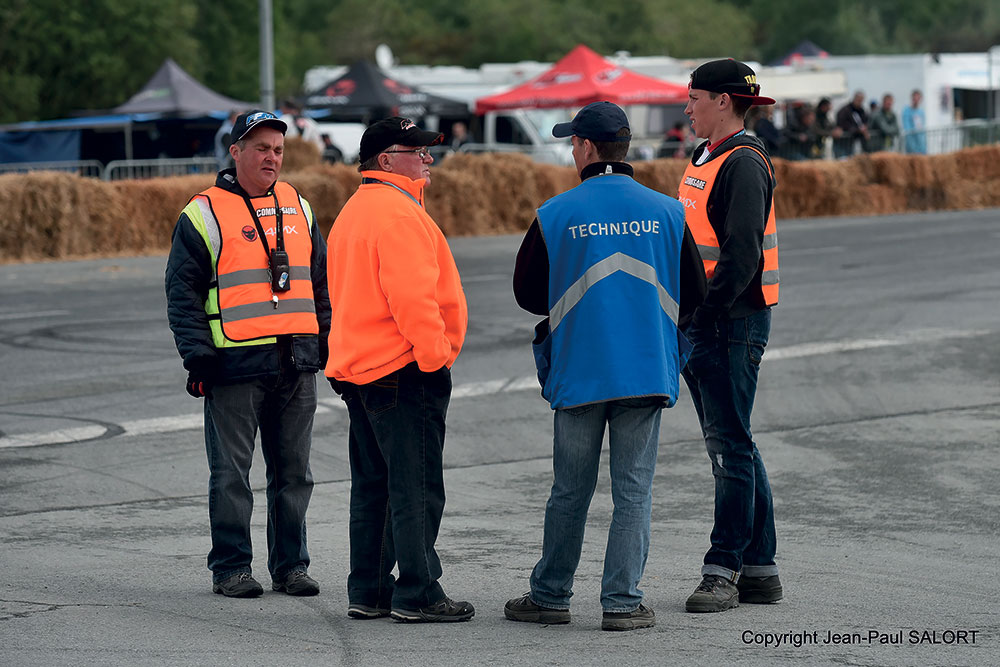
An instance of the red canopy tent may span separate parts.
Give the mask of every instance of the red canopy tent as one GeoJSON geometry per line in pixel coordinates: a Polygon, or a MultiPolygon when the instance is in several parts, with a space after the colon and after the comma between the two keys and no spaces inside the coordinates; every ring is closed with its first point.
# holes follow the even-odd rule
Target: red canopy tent
{"type": "Polygon", "coordinates": [[[686,103],[689,94],[686,87],[630,71],[607,60],[581,43],[543,74],[508,91],[478,99],[476,103],[476,114],[482,114],[491,111],[520,108],[543,108],[580,107],[592,102],[606,100],[622,106],[640,104],[667,104],[686,103]]]}

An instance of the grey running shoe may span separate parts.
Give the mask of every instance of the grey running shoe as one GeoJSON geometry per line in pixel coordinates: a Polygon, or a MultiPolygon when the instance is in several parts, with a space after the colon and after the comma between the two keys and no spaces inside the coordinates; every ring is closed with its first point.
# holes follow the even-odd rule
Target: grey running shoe
{"type": "Polygon", "coordinates": [[[303,570],[293,570],[286,575],[282,581],[272,580],[272,589],[276,591],[283,592],[293,596],[316,596],[319,592],[319,584],[313,579],[303,570]]]}
{"type": "Polygon", "coordinates": [[[601,629],[607,631],[626,631],[655,626],[655,615],[652,609],[640,604],[638,608],[629,612],[604,612],[603,615],[601,629]]]}
{"type": "Polygon", "coordinates": [[[450,622],[467,621],[475,615],[474,607],[469,603],[464,601],[458,602],[452,600],[446,596],[436,603],[422,608],[413,610],[398,608],[393,608],[390,613],[390,617],[397,622],[417,623],[422,622],[450,622]]]}
{"type": "Polygon", "coordinates": [[[213,584],[213,592],[217,594],[221,594],[228,597],[241,598],[248,598],[261,596],[263,593],[263,589],[260,583],[255,580],[249,572],[240,572],[221,581],[213,584]]]}
{"type": "Polygon", "coordinates": [[[512,599],[505,604],[504,611],[505,616],[508,620],[546,624],[568,624],[571,620],[570,610],[566,609],[553,609],[540,606],[531,601],[529,592],[520,597],[512,599]]]}
{"type": "Polygon", "coordinates": [[[755,604],[764,604],[776,602],[783,598],[783,590],[778,575],[762,577],[753,577],[742,575],[736,585],[738,589],[740,602],[755,604]]]}
{"type": "Polygon", "coordinates": [[[687,612],[697,613],[708,612],[719,612],[739,606],[739,592],[735,584],[723,577],[715,575],[704,575],[702,581],[686,602],[685,608],[687,612]]]}
{"type": "Polygon", "coordinates": [[[372,606],[360,604],[350,604],[347,613],[349,617],[357,619],[374,619],[389,616],[390,612],[390,608],[376,606],[372,606]]]}

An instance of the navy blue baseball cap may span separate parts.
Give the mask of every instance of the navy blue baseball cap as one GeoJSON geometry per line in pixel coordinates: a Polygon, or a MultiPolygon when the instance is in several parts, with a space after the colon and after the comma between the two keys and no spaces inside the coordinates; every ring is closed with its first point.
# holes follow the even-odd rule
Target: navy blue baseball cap
{"type": "Polygon", "coordinates": [[[285,134],[287,130],[287,124],[278,118],[272,113],[257,109],[249,111],[238,116],[235,122],[231,135],[231,142],[234,143],[246,137],[255,128],[262,125],[271,127],[285,134]]]}
{"type": "Polygon", "coordinates": [[[571,121],[557,124],[552,128],[552,136],[560,138],[574,136],[598,142],[623,142],[630,141],[631,137],[629,121],[625,113],[619,106],[607,101],[601,101],[592,103],[582,108],[571,121]],[[618,136],[622,129],[629,131],[623,136],[618,136]]]}

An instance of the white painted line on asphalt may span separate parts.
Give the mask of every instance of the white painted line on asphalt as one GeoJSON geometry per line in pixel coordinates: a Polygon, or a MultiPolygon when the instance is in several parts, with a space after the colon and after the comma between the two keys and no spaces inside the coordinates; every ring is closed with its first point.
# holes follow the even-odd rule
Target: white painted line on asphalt
{"type": "Polygon", "coordinates": [[[512,278],[510,274],[482,274],[484,275],[464,276],[460,279],[463,284],[479,282],[487,282],[499,280],[511,280],[512,278]]]}
{"type": "Polygon", "coordinates": [[[763,358],[764,362],[847,352],[931,342],[947,339],[977,337],[991,332],[984,330],[923,329],[892,336],[867,339],[847,340],[801,344],[766,350],[763,358]]]}
{"type": "Polygon", "coordinates": [[[69,311],[63,310],[54,310],[50,311],[41,311],[18,313],[4,313],[0,314],[0,319],[6,322],[14,320],[34,318],[69,314],[69,311]]]}
{"type": "MultiPolygon", "coordinates": [[[[949,339],[976,337],[992,333],[987,330],[923,329],[888,337],[800,344],[766,350],[763,361],[774,361],[939,341],[949,339]]],[[[52,444],[62,444],[95,439],[105,434],[108,429],[99,425],[84,426],[41,433],[18,434],[0,437],[0,449],[52,444]]],[[[460,384],[453,388],[452,399],[492,395],[520,391],[539,391],[539,385],[536,376],[521,377],[460,384]]],[[[122,422],[123,435],[142,435],[159,434],[203,427],[203,413],[169,417],[162,417],[122,422]]],[[[346,406],[339,397],[318,398],[318,413],[346,410],[346,406]]]]}

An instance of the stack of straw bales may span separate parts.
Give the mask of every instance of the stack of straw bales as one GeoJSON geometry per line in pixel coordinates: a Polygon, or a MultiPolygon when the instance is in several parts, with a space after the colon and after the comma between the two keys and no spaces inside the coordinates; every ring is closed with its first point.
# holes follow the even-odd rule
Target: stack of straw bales
{"type": "MultiPolygon", "coordinates": [[[[206,175],[110,183],[52,172],[0,175],[0,209],[6,213],[5,233],[0,236],[0,262],[166,253],[179,212],[194,194],[212,185],[214,178],[206,175]]],[[[985,146],[933,157],[877,153],[842,161],[774,162],[777,180],[776,209],[779,219],[821,216],[870,215],[949,209],[1000,207],[1000,146],[985,146]]],[[[431,184],[427,190],[427,209],[448,236],[520,233],[533,220],[536,207],[548,198],[580,182],[573,168],[538,164],[519,154],[458,155],[449,156],[433,167],[431,184]]],[[[354,166],[321,164],[313,147],[290,145],[282,178],[293,184],[311,203],[324,234],[328,232],[339,210],[361,182],[354,166]]],[[[637,181],[668,194],[674,195],[686,162],[666,159],[635,164],[637,181]]]]}

